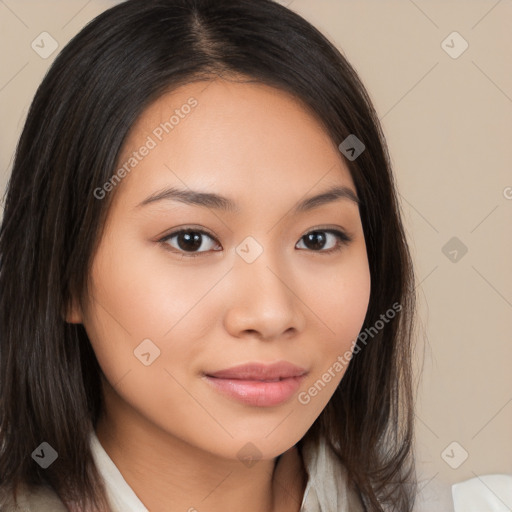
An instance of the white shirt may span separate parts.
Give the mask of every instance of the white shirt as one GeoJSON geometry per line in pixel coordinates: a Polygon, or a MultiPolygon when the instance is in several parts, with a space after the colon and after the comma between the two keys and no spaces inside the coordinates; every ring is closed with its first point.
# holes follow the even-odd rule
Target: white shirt
{"type": "MultiPolygon", "coordinates": [[[[362,510],[354,501],[353,495],[349,496],[341,482],[346,481],[346,474],[344,468],[340,465],[332,452],[323,439],[318,448],[308,445],[303,446],[303,457],[304,465],[308,474],[308,479],[301,506],[300,512],[358,512],[362,510]]],[[[112,507],[112,512],[149,512],[132,489],[125,480],[117,467],[101,445],[93,429],[90,439],[92,453],[97,467],[105,482],[108,497],[112,507]]]]}
{"type": "Polygon", "coordinates": [[[484,475],[470,479],[452,486],[452,490],[455,512],[510,512],[512,509],[512,475],[492,474],[494,475],[484,475]]]}

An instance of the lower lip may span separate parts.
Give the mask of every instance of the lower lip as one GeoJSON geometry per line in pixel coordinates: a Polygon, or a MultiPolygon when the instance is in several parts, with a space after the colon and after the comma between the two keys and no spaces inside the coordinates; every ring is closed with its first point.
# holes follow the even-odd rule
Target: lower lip
{"type": "Polygon", "coordinates": [[[251,380],[244,380],[217,378],[206,375],[206,380],[216,389],[222,393],[248,405],[263,407],[276,406],[286,401],[296,393],[305,375],[297,377],[289,378],[273,382],[267,382],[251,380]]]}

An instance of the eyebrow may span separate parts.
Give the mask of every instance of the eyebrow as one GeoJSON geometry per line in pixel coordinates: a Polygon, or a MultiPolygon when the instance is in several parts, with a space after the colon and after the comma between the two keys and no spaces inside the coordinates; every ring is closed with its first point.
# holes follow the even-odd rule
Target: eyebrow
{"type": "MultiPolygon", "coordinates": [[[[173,200],[188,204],[236,213],[240,212],[238,205],[233,200],[215,193],[181,189],[170,187],[154,193],[138,204],[136,208],[142,207],[146,205],[165,200],[173,200]]],[[[292,214],[298,214],[341,199],[347,199],[359,205],[360,201],[356,194],[350,188],[343,186],[334,186],[316,195],[308,197],[295,205],[292,209],[292,214]]]]}

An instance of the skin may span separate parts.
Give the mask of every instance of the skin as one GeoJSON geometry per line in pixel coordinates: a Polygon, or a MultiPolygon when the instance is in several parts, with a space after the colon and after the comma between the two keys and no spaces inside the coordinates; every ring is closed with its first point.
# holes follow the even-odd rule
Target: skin
{"type": "Polygon", "coordinates": [[[295,444],[302,438],[329,401],[346,370],[339,371],[306,406],[298,402],[297,394],[309,389],[352,345],[362,326],[370,297],[370,275],[358,204],[344,197],[295,216],[288,213],[297,202],[337,184],[357,191],[339,151],[315,117],[288,94],[262,84],[219,80],[191,83],[161,97],[145,110],[132,129],[119,159],[119,166],[146,141],[149,134],[193,95],[199,103],[118,185],[89,277],[90,291],[85,311],[73,304],[66,320],[84,324],[104,375],[105,410],[96,430],[100,442],[142,502],[153,512],[240,510],[241,503],[245,512],[299,511],[307,478],[295,444]],[[253,361],[269,363],[285,359],[309,371],[296,395],[281,405],[267,407],[249,406],[221,394],[206,383],[202,374],[253,361]],[[167,199],[137,207],[145,198],[169,186],[215,192],[236,201],[240,212],[228,212],[167,199]],[[176,238],[160,241],[166,235],[186,226],[204,229],[216,237],[203,236],[198,258],[191,258],[176,238]],[[160,355],[147,367],[133,354],[138,345],[148,337],[160,349],[160,355]],[[234,250],[250,235],[264,250],[250,265],[234,250]],[[249,467],[236,454],[249,442],[259,450],[259,460],[249,467]],[[316,246],[303,237],[321,225],[326,241],[316,246]],[[325,231],[326,227],[347,232],[353,239],[346,245],[325,231]],[[341,249],[328,255],[321,252],[337,246],[341,249]]]}

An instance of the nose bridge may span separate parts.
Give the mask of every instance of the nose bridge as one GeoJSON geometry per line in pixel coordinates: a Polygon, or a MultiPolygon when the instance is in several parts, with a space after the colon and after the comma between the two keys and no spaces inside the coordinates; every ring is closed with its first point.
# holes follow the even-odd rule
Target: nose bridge
{"type": "Polygon", "coordinates": [[[265,337],[279,336],[290,328],[301,329],[300,307],[296,296],[293,292],[292,273],[288,272],[284,254],[265,245],[272,236],[266,236],[262,242],[251,236],[247,236],[235,249],[236,254],[232,273],[236,283],[234,296],[231,305],[230,318],[232,322],[231,327],[237,330],[246,330],[257,331],[265,337]]]}
{"type": "Polygon", "coordinates": [[[280,269],[286,269],[285,255],[281,254],[274,248],[270,247],[271,235],[260,236],[258,240],[252,236],[248,236],[236,247],[235,270],[240,276],[240,279],[248,280],[249,286],[264,292],[268,292],[272,291],[277,301],[288,297],[289,290],[283,281],[287,278],[280,269]]]}

